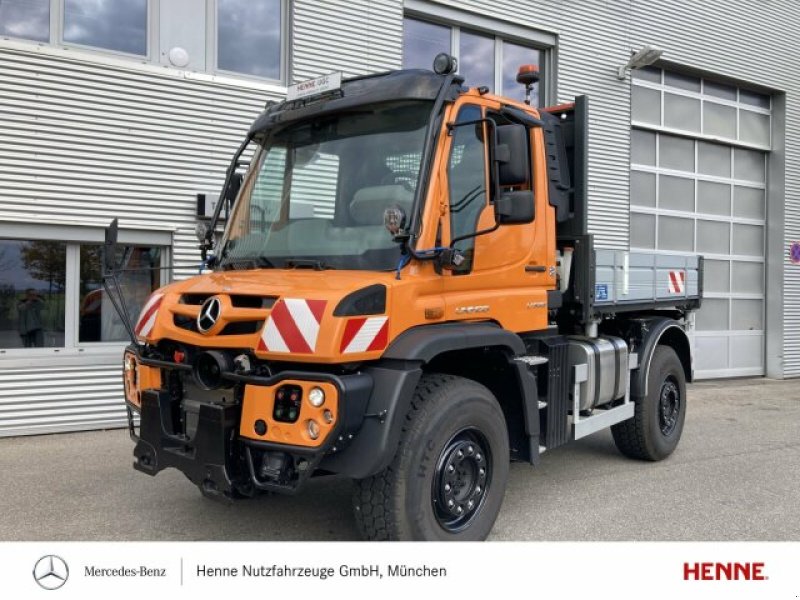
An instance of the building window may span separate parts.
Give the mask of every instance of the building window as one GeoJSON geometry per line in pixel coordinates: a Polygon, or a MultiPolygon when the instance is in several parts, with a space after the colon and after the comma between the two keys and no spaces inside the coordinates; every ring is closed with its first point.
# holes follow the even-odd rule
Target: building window
{"type": "MultiPolygon", "coordinates": [[[[124,325],[103,288],[102,271],[103,245],[85,244],[80,246],[79,316],[78,321],[78,337],[80,343],[93,342],[123,342],[129,339],[124,325]]],[[[151,293],[160,287],[161,248],[157,247],[133,246],[119,249],[118,263],[123,268],[119,278],[121,287],[124,291],[128,313],[134,321],[151,293]]]]}
{"type": "Polygon", "coordinates": [[[96,0],[64,0],[63,38],[64,42],[143,56],[147,55],[148,0],[119,0],[100,2],[96,0]]]}
{"type": "Polygon", "coordinates": [[[403,67],[407,69],[415,68],[430,69],[435,56],[443,52],[451,53],[451,45],[452,27],[437,24],[410,18],[406,18],[404,22],[403,67]]]}
{"type": "Polygon", "coordinates": [[[64,348],[65,316],[66,256],[66,244],[52,241],[32,241],[0,240],[0,348],[64,348]]]}
{"type": "Polygon", "coordinates": [[[129,56],[140,62],[153,63],[184,70],[237,75],[258,78],[278,83],[286,80],[289,18],[289,0],[0,0],[0,36],[47,43],[57,46],[74,46],[129,56]]]}
{"type": "MultiPolygon", "coordinates": [[[[543,51],[512,40],[506,36],[413,18],[405,17],[404,24],[403,68],[430,69],[434,58],[438,53],[449,52],[458,58],[460,74],[464,76],[468,86],[486,86],[497,93],[522,101],[525,94],[524,87],[516,82],[516,73],[522,64],[537,64],[543,71],[543,51]]],[[[533,103],[539,106],[541,96],[538,83],[533,90],[533,103]]]]}
{"type": "Polygon", "coordinates": [[[2,0],[0,4],[0,35],[44,42],[50,41],[50,0],[2,0]]]}
{"type": "Polygon", "coordinates": [[[269,79],[281,80],[282,16],[282,0],[217,0],[217,69],[269,79]]]}
{"type": "MultiPolygon", "coordinates": [[[[52,352],[78,352],[95,342],[127,342],[128,336],[125,327],[105,293],[102,283],[102,245],[98,243],[80,243],[49,240],[17,240],[0,238],[0,354],[6,355],[21,349],[48,349],[52,352]]],[[[163,247],[155,246],[120,246],[117,263],[122,269],[119,278],[130,317],[135,320],[149,295],[166,282],[163,277],[166,254],[163,247]]]]}

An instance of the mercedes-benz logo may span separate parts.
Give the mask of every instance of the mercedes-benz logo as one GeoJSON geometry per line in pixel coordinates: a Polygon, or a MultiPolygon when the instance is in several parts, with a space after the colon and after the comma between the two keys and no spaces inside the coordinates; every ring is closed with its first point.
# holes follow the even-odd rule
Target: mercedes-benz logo
{"type": "Polygon", "coordinates": [[[35,565],[33,571],[33,575],[34,579],[39,586],[48,590],[54,590],[63,586],[66,582],[69,576],[69,569],[65,561],[61,558],[55,555],[46,555],[38,560],[35,565]]]}
{"type": "Polygon", "coordinates": [[[214,327],[220,317],[221,309],[221,301],[217,296],[213,296],[205,301],[201,307],[197,320],[197,327],[201,333],[206,333],[214,327]]]}

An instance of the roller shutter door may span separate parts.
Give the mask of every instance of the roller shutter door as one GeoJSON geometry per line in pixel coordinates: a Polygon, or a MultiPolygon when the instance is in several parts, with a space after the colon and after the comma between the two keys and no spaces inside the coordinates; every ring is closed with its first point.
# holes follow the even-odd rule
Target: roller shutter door
{"type": "Polygon", "coordinates": [[[695,337],[695,368],[698,378],[763,375],[765,348],[765,263],[767,162],[770,148],[771,97],[715,82],[652,68],[636,72],[632,84],[631,179],[631,248],[674,254],[699,253],[705,256],[705,289],[703,306],[697,315],[695,337]]]}

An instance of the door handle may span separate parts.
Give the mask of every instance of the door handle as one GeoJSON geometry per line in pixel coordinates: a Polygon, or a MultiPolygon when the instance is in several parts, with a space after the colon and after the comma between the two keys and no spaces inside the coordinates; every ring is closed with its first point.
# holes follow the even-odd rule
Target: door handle
{"type": "Polygon", "coordinates": [[[546,272],[547,268],[546,266],[542,265],[526,265],[525,270],[527,272],[546,272]]]}

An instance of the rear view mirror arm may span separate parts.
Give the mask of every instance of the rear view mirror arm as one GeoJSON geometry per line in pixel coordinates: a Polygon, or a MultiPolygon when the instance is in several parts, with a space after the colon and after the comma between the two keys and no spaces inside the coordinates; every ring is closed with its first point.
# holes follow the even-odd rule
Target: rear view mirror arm
{"type": "MultiPolygon", "coordinates": [[[[208,253],[213,247],[214,233],[224,205],[228,202],[228,190],[233,180],[242,155],[253,139],[248,136],[243,143],[239,146],[230,163],[226,172],[226,177],[219,196],[211,221],[204,238],[199,247],[200,248],[202,261],[205,264],[208,258],[208,253]]],[[[229,200],[232,204],[233,199],[229,200]]]]}

